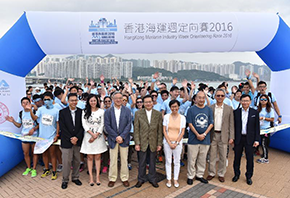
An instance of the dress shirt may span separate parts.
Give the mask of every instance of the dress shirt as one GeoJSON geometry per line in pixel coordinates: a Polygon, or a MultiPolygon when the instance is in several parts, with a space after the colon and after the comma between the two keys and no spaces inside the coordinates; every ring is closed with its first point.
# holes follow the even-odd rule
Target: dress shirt
{"type": "Polygon", "coordinates": [[[246,135],[247,133],[247,124],[248,120],[249,108],[246,110],[245,111],[243,107],[242,109],[242,135],[246,135]]]}
{"type": "Polygon", "coordinates": [[[70,108],[71,115],[72,117],[73,124],[75,127],[75,113],[77,109],[73,110],[70,108]]]}
{"type": "Polygon", "coordinates": [[[115,106],[114,105],[114,109],[116,120],[117,128],[119,128],[119,124],[121,111],[121,106],[119,109],[115,106]]]}
{"type": "Polygon", "coordinates": [[[148,110],[145,109],[148,121],[149,125],[151,121],[152,109],[148,111],[148,110]]]}
{"type": "Polygon", "coordinates": [[[215,109],[214,122],[214,130],[217,131],[221,131],[222,127],[222,120],[223,112],[224,104],[220,105],[222,106],[215,105],[215,109]]]}

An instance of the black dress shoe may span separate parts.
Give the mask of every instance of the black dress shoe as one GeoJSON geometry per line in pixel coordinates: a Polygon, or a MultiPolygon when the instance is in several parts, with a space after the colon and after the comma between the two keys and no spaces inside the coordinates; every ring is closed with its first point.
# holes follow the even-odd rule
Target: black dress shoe
{"type": "Polygon", "coordinates": [[[149,182],[154,188],[158,188],[159,187],[158,183],[154,182],[149,182]]]}
{"type": "Polygon", "coordinates": [[[208,182],[206,179],[202,178],[200,178],[196,177],[196,180],[201,181],[199,182],[207,184],[208,182]]]}
{"type": "Polygon", "coordinates": [[[237,182],[239,180],[239,176],[237,176],[235,175],[232,179],[233,182],[237,182]]]}
{"type": "Polygon", "coordinates": [[[247,178],[247,183],[248,185],[252,185],[253,182],[252,181],[250,177],[248,180],[247,178]]]}
{"type": "Polygon", "coordinates": [[[193,183],[193,179],[189,179],[188,177],[187,182],[187,184],[190,185],[194,184],[193,183]]]}
{"type": "Polygon", "coordinates": [[[78,178],[77,180],[73,180],[72,182],[79,186],[83,185],[82,184],[82,183],[78,178]]]}
{"type": "Polygon", "coordinates": [[[138,181],[135,186],[136,188],[140,188],[143,184],[145,182],[138,181]]]}
{"type": "Polygon", "coordinates": [[[64,189],[66,189],[68,184],[68,182],[62,182],[61,188],[64,189]]]}

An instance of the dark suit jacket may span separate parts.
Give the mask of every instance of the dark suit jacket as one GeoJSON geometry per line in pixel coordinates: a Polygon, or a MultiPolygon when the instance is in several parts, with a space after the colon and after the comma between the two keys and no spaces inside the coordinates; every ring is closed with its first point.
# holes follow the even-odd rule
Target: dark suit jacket
{"type": "Polygon", "coordinates": [[[162,139],[163,135],[162,126],[162,116],[161,112],[152,109],[152,113],[151,117],[150,124],[149,124],[147,116],[146,111],[145,109],[140,109],[142,110],[138,110],[135,114],[134,127],[134,137],[135,145],[140,145],[142,153],[143,151],[144,153],[147,149],[149,145],[151,152],[155,152],[157,150],[157,146],[162,146],[162,139]]]}
{"type": "MultiPolygon", "coordinates": [[[[235,139],[234,134],[234,121],[233,110],[231,106],[224,104],[223,103],[223,107],[222,122],[221,135],[222,143],[224,144],[228,144],[229,139],[235,139]]],[[[215,118],[215,112],[216,104],[214,104],[209,107],[212,109],[214,118],[215,118]]],[[[213,127],[210,134],[211,140],[212,142],[213,138],[214,132],[214,127],[213,127]]]]}
{"type": "Polygon", "coordinates": [[[73,122],[71,114],[69,107],[60,110],[59,115],[59,124],[61,132],[61,147],[64,148],[72,148],[73,145],[70,140],[71,137],[78,137],[77,146],[81,146],[82,141],[84,133],[84,130],[82,126],[82,120],[81,116],[82,114],[82,110],[78,108],[77,109],[75,113],[75,125],[74,127],[73,122]]]}
{"type": "MultiPolygon", "coordinates": [[[[253,145],[255,141],[260,141],[260,126],[259,115],[258,111],[252,108],[249,108],[249,112],[247,126],[247,144],[252,145],[253,145]]],[[[237,144],[239,144],[241,140],[242,134],[242,108],[239,108],[234,111],[235,131],[235,139],[234,143],[237,144]]]]}
{"type": "Polygon", "coordinates": [[[126,107],[122,106],[121,109],[119,124],[119,130],[117,127],[116,119],[115,115],[114,106],[105,111],[105,118],[104,122],[105,128],[108,134],[108,139],[109,147],[113,149],[114,147],[115,149],[116,141],[116,137],[120,135],[123,139],[123,143],[119,145],[122,147],[126,147],[129,146],[130,138],[130,134],[132,118],[130,109],[126,107]]]}

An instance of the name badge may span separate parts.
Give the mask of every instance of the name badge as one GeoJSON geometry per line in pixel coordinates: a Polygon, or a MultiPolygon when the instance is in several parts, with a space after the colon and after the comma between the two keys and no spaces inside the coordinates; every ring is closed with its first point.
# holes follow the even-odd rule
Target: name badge
{"type": "Polygon", "coordinates": [[[41,121],[43,125],[51,126],[53,123],[53,117],[54,116],[45,114],[42,116],[42,120],[41,121]]]}

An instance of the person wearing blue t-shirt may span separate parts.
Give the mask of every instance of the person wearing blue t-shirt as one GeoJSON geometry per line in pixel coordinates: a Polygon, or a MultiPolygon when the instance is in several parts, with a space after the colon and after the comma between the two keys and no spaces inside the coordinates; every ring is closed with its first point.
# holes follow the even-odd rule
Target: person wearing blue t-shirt
{"type": "MultiPolygon", "coordinates": [[[[36,116],[33,112],[30,104],[29,110],[30,108],[30,113],[33,120],[37,120],[39,124],[39,137],[49,140],[53,139],[54,142],[56,142],[58,138],[59,134],[59,122],[58,124],[59,116],[59,110],[53,106],[53,96],[51,92],[46,92],[43,94],[44,98],[44,106],[40,107],[36,113],[36,116]]],[[[42,178],[47,176],[51,174],[51,172],[49,169],[49,155],[51,160],[53,169],[52,174],[53,172],[51,179],[53,180],[57,179],[56,166],[57,161],[56,160],[56,149],[54,145],[51,145],[43,154],[43,160],[45,165],[45,169],[42,175],[41,176],[42,178]]]]}
{"type": "Polygon", "coordinates": [[[234,94],[234,98],[232,99],[233,109],[236,110],[237,108],[241,108],[240,98],[242,95],[242,91],[241,90],[237,90],[234,94]]]}
{"type": "Polygon", "coordinates": [[[188,137],[188,163],[187,184],[192,185],[194,177],[197,180],[203,183],[208,183],[208,181],[203,178],[206,165],[206,158],[210,145],[210,131],[213,126],[213,113],[210,107],[204,105],[206,96],[204,92],[200,91],[196,94],[196,104],[189,109],[187,113],[187,122],[190,129],[188,137]]]}
{"type": "MultiPolygon", "coordinates": [[[[173,86],[172,88],[171,86],[170,92],[170,96],[167,100],[163,102],[162,106],[161,110],[162,108],[162,112],[163,118],[165,114],[167,114],[171,113],[171,110],[169,106],[169,102],[172,100],[176,100],[175,99],[179,101],[181,105],[187,101],[188,99],[188,98],[187,90],[184,98],[180,98],[178,97],[179,95],[179,88],[177,86],[173,86]]],[[[185,84],[183,81],[183,85],[186,87],[187,85],[187,81],[185,84]]]]}
{"type": "MultiPolygon", "coordinates": [[[[38,135],[38,125],[32,118],[30,114],[30,110],[26,107],[29,105],[31,106],[30,98],[24,97],[21,100],[21,105],[23,109],[19,114],[19,115],[16,122],[13,117],[9,116],[5,117],[6,120],[12,123],[17,127],[19,128],[22,126],[21,134],[24,136],[30,136],[37,137],[38,135]]],[[[22,146],[24,157],[27,167],[25,171],[22,175],[27,175],[31,172],[31,177],[36,177],[37,175],[36,168],[38,157],[36,154],[33,154],[33,167],[31,168],[30,150],[31,148],[32,154],[35,146],[35,142],[28,142],[22,141],[22,146]]]]}
{"type": "Polygon", "coordinates": [[[161,112],[161,109],[162,105],[161,104],[157,102],[158,94],[158,92],[154,90],[152,91],[151,91],[150,95],[151,95],[153,102],[153,109],[157,110],[157,111],[161,112]]]}
{"type": "MultiPolygon", "coordinates": [[[[260,102],[258,108],[259,115],[260,119],[260,129],[267,129],[271,127],[270,124],[270,123],[274,121],[274,113],[269,97],[266,95],[264,94],[260,96],[260,102]]],[[[270,141],[270,135],[268,134],[263,134],[265,135],[261,135],[261,146],[263,151],[262,158],[257,160],[258,163],[269,163],[268,156],[268,149],[270,141]]]]}

